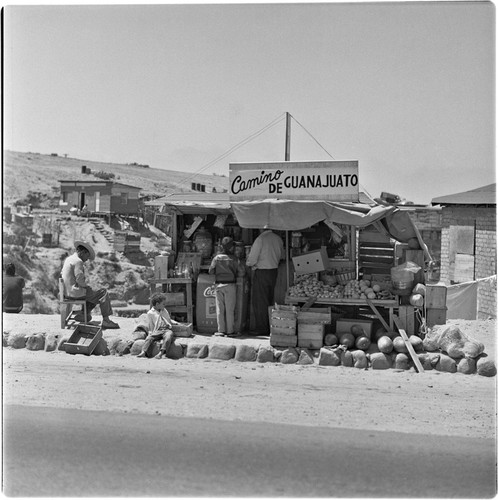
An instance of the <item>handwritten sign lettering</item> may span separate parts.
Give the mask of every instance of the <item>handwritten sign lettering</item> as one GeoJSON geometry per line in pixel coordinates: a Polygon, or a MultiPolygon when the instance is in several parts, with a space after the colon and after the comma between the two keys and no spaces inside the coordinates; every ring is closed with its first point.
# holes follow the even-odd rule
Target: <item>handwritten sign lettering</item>
{"type": "Polygon", "coordinates": [[[358,201],[359,195],[358,161],[353,160],[349,161],[307,162],[240,163],[230,163],[230,201],[254,200],[271,198],[290,199],[317,199],[335,201],[358,201]]]}

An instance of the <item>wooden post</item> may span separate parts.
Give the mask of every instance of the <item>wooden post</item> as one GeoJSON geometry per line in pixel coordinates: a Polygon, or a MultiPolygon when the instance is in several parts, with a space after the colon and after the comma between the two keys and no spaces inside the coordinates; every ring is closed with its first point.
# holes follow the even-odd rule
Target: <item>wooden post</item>
{"type": "Polygon", "coordinates": [[[286,132],[285,153],[285,161],[290,161],[290,141],[291,125],[290,120],[291,116],[287,111],[286,113],[286,132]]]}

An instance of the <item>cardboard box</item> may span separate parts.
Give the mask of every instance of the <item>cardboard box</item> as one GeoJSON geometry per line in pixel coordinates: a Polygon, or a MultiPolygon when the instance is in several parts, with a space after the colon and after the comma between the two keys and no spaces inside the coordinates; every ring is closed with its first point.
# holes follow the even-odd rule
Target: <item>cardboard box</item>
{"type": "Polygon", "coordinates": [[[88,325],[79,324],[76,328],[68,340],[64,345],[65,351],[70,354],[81,354],[90,355],[102,338],[102,330],[100,326],[88,325]]]}
{"type": "Polygon", "coordinates": [[[317,273],[329,269],[329,261],[326,249],[327,248],[323,247],[319,250],[318,250],[302,254],[298,256],[292,257],[295,273],[298,274],[317,273]]]}
{"type": "Polygon", "coordinates": [[[371,339],[373,326],[373,320],[357,319],[338,319],[336,322],[336,333],[339,334],[348,333],[352,333],[352,327],[356,325],[362,329],[364,334],[367,338],[371,339]]]}

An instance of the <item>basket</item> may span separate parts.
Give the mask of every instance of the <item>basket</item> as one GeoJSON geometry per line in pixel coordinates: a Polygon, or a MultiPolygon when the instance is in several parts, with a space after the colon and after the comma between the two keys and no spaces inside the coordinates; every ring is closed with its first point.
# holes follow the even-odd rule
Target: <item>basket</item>
{"type": "Polygon", "coordinates": [[[336,274],[337,281],[339,284],[344,285],[348,282],[352,280],[356,279],[356,274],[353,270],[349,272],[341,273],[337,275],[336,274]]]}

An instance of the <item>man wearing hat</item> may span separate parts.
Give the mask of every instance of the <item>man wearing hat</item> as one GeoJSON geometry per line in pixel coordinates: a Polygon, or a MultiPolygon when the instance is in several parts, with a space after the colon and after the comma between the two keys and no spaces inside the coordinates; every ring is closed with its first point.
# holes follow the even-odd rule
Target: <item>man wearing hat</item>
{"type": "MultiPolygon", "coordinates": [[[[75,252],[65,259],[61,272],[61,276],[64,282],[67,297],[80,299],[86,297],[88,315],[86,322],[92,321],[89,313],[99,304],[103,318],[102,325],[102,329],[114,329],[119,328],[118,324],[110,320],[112,313],[112,309],[109,296],[106,289],[94,290],[86,284],[84,264],[87,260],[94,260],[95,256],[94,250],[87,242],[78,240],[74,242],[75,252]]],[[[82,313],[80,317],[76,317],[77,320],[84,321],[82,313]]]]}
{"type": "Polygon", "coordinates": [[[214,335],[223,336],[235,336],[240,332],[235,332],[235,315],[237,291],[237,277],[244,274],[245,270],[238,259],[233,255],[235,243],[231,237],[224,237],[221,242],[222,251],[215,256],[212,261],[209,270],[209,274],[215,274],[215,279],[216,287],[215,291],[217,320],[218,330],[214,335]]]}
{"type": "Polygon", "coordinates": [[[282,239],[266,226],[260,231],[260,235],[255,240],[245,263],[254,270],[252,289],[252,304],[254,313],[255,325],[254,335],[269,335],[270,330],[268,310],[269,306],[273,305],[274,297],[274,290],[277,279],[279,262],[285,258],[285,254],[282,239]]]}

